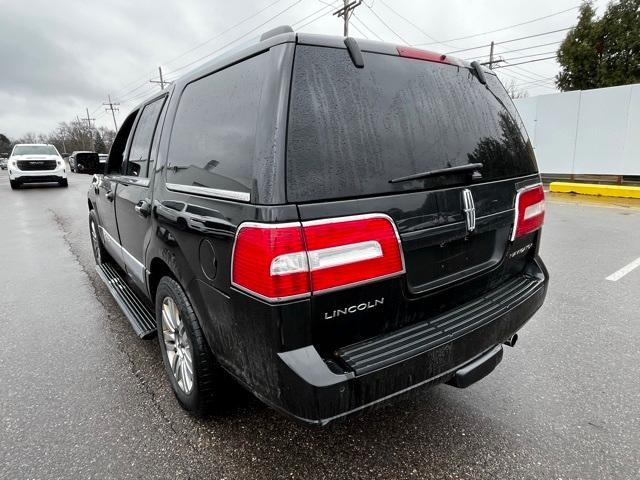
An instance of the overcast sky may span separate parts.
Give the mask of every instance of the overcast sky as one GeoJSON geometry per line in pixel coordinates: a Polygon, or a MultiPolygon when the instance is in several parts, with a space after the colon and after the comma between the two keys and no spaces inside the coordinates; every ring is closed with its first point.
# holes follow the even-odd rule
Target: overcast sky
{"type": "MultiPolygon", "coordinates": [[[[86,115],[85,107],[99,125],[113,126],[113,121],[101,105],[110,93],[113,100],[122,103],[116,118],[120,122],[134,105],[159,86],[147,82],[157,78],[157,66],[161,64],[169,79],[186,72],[191,66],[172,72],[218,49],[230,48],[253,40],[262,32],[277,25],[289,24],[302,31],[341,35],[343,27],[323,0],[184,0],[177,1],[115,0],[90,1],[72,0],[0,0],[0,132],[15,138],[27,132],[49,133],[59,122],[86,115]]],[[[575,7],[580,3],[576,0],[539,0],[535,1],[493,0],[367,0],[357,9],[352,36],[366,36],[400,44],[422,44],[434,42],[427,35],[446,44],[431,44],[422,47],[444,53],[551,31],[575,25],[578,10],[574,9],[534,22],[485,35],[453,41],[446,40],[492,31],[575,7]]],[[[503,81],[515,80],[533,96],[555,92],[550,79],[558,70],[554,59],[501,69],[503,81]]],[[[556,51],[558,43],[512,53],[506,51],[560,41],[566,32],[561,32],[495,46],[497,56],[507,58],[556,51]]],[[[478,57],[485,61],[489,48],[484,47],[454,54],[462,58],[478,57]]],[[[594,2],[599,14],[604,10],[606,1],[594,2]]],[[[511,60],[516,63],[549,55],[511,60]]],[[[342,0],[325,1],[338,5],[342,0]]]]}

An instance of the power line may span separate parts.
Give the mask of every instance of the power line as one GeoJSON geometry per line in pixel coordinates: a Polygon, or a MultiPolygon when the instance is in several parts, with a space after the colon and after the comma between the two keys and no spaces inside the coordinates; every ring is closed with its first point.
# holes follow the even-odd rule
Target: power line
{"type": "MultiPolygon", "coordinates": [[[[538,37],[548,35],[555,33],[566,31],[571,29],[574,27],[568,27],[562,29],[554,30],[537,34],[530,35],[507,40],[499,42],[495,42],[495,45],[500,45],[514,42],[526,39],[538,37]]],[[[447,52],[447,55],[457,53],[489,47],[491,46],[491,43],[483,45],[447,52]]]]}
{"type": "Polygon", "coordinates": [[[146,86],[151,87],[147,90],[137,94],[124,100],[120,99],[120,103],[124,104],[133,102],[133,101],[142,99],[147,97],[151,95],[155,92],[157,92],[157,90],[149,85],[146,86]]]}
{"type": "Polygon", "coordinates": [[[383,0],[379,0],[381,4],[382,4],[388,9],[396,15],[408,23],[424,35],[434,41],[434,44],[439,44],[444,45],[451,48],[459,48],[456,46],[447,44],[438,40],[426,32],[412,21],[401,14],[389,5],[383,0]]]}
{"type": "Polygon", "coordinates": [[[373,10],[372,6],[369,5],[365,3],[365,5],[378,20],[389,30],[404,43],[408,45],[409,43],[400,35],[394,30],[373,10]]]}
{"type": "MultiPolygon", "coordinates": [[[[517,79],[521,81],[537,81],[544,77],[541,76],[537,78],[532,76],[525,75],[517,71],[511,70],[510,69],[509,73],[503,72],[499,72],[499,75],[505,75],[515,79],[517,79]]],[[[514,69],[516,68],[520,68],[518,67],[514,67],[514,69]]]]}
{"type": "Polygon", "coordinates": [[[271,17],[264,22],[253,28],[247,32],[233,40],[225,44],[213,51],[195,60],[177,68],[167,73],[171,74],[184,69],[197,63],[211,56],[229,46],[253,32],[261,28],[268,23],[291,9],[303,0],[296,0],[296,1],[281,11],[271,17]]]}
{"type": "MultiPolygon", "coordinates": [[[[296,26],[298,23],[302,22],[310,17],[315,15],[325,10],[329,7],[334,8],[337,3],[342,0],[335,0],[329,3],[323,2],[325,5],[311,14],[298,21],[293,23],[292,27],[296,26]]],[[[325,13],[323,12],[315,18],[303,24],[296,27],[298,30],[303,28],[313,23],[323,17],[324,17],[325,13]]]]}
{"type": "Polygon", "coordinates": [[[219,38],[228,32],[236,28],[242,24],[254,18],[263,12],[284,0],[275,0],[263,8],[257,11],[251,15],[243,19],[235,24],[212,37],[197,45],[193,47],[179,55],[163,63],[166,65],[177,60],[211,42],[219,38]]]}
{"type": "Polygon", "coordinates": [[[325,16],[325,12],[322,13],[315,18],[303,24],[299,25],[298,24],[319,13],[328,8],[334,8],[341,0],[334,0],[328,3],[324,1],[325,6],[319,9],[297,21],[292,24],[292,28],[300,29],[312,23],[325,16]]]}
{"type": "Polygon", "coordinates": [[[514,64],[502,65],[501,65],[494,67],[494,69],[501,68],[513,67],[519,65],[536,62],[548,60],[552,59],[556,59],[556,58],[555,54],[554,56],[547,57],[539,59],[531,60],[526,61],[514,64]]]}
{"type": "Polygon", "coordinates": [[[364,38],[369,40],[369,36],[361,30],[360,30],[354,20],[354,22],[352,24],[353,28],[364,38]]]}
{"type": "MultiPolygon", "coordinates": [[[[292,4],[286,9],[271,17],[267,21],[242,35],[234,40],[195,61],[178,68],[162,76],[165,78],[169,75],[179,71],[194,63],[214,54],[225,47],[246,36],[253,31],[259,28],[294,6],[302,0],[299,0],[292,4]]],[[[126,98],[121,98],[118,100],[122,103],[129,103],[146,97],[152,94],[154,90],[147,89],[147,90],[137,93],[126,98]]],[[[326,5],[297,21],[292,25],[295,25],[335,5],[338,0],[334,0],[333,2],[326,5]]],[[[131,90],[127,93],[132,93],[139,89],[149,85],[147,82],[145,82],[131,90]]],[[[309,24],[325,15],[324,14],[323,12],[321,15],[313,19],[302,26],[309,24]]],[[[171,77],[169,81],[171,81],[180,75],[176,75],[175,77],[171,77]]]]}
{"type": "Polygon", "coordinates": [[[383,41],[382,37],[379,36],[374,30],[367,26],[367,25],[360,17],[355,15],[355,12],[353,15],[354,22],[356,19],[362,27],[363,27],[379,40],[383,41]]]}
{"type": "Polygon", "coordinates": [[[517,60],[525,58],[529,58],[542,55],[549,55],[557,53],[554,51],[546,51],[548,52],[543,52],[532,54],[515,57],[512,57],[503,59],[503,61],[508,62],[513,60],[517,60]]]}
{"type": "MultiPolygon", "coordinates": [[[[502,48],[503,52],[497,52],[500,53],[512,53],[529,50],[546,46],[555,45],[560,43],[564,40],[560,40],[541,44],[532,45],[532,46],[515,49],[510,49],[502,48]]],[[[490,56],[488,54],[484,54],[482,55],[478,55],[471,57],[467,57],[463,60],[472,60],[490,56]]]]}
{"type": "MultiPolygon", "coordinates": [[[[228,28],[218,34],[195,46],[164,63],[165,65],[173,62],[178,59],[216,39],[249,20],[250,20],[271,7],[277,3],[281,2],[283,0],[276,0],[251,15],[247,17],[228,28]]],[[[117,94],[146,77],[155,71],[149,71],[142,76],[124,85],[120,90],[116,91],[117,94]]],[[[146,80],[145,82],[134,89],[134,90],[146,84],[146,80]]],[[[129,93],[125,93],[120,96],[124,96],[129,93]]]]}
{"type": "Polygon", "coordinates": [[[580,5],[578,5],[568,9],[560,11],[541,17],[540,17],[523,22],[511,25],[497,29],[466,36],[449,39],[442,41],[438,41],[430,43],[423,43],[415,44],[415,46],[423,46],[437,44],[444,44],[444,42],[449,42],[468,39],[499,32],[524,25],[532,23],[548,18],[573,10],[580,8],[580,5]]]}
{"type": "Polygon", "coordinates": [[[526,76],[530,76],[530,78],[544,78],[544,76],[530,70],[524,68],[524,67],[520,66],[516,66],[512,68],[520,73],[521,75],[526,76]]]}
{"type": "MultiPolygon", "coordinates": [[[[539,78],[527,77],[523,75],[516,71],[511,70],[507,73],[502,71],[498,72],[498,75],[501,76],[503,75],[523,83],[536,82],[541,81],[543,77],[539,78]]],[[[547,78],[544,79],[547,80],[547,78]]]]}
{"type": "MultiPolygon", "coordinates": [[[[244,23],[254,18],[266,10],[272,7],[283,0],[276,0],[249,16],[245,18],[211,38],[195,46],[164,63],[166,64],[171,63],[180,58],[214,40],[244,23]]],[[[116,93],[122,98],[139,89],[147,85],[146,81],[126,92],[126,93],[119,95],[125,89],[136,83],[154,71],[150,71],[150,72],[141,77],[126,84],[119,90],[116,93]]],[[[96,110],[97,112],[101,107],[100,105],[96,110]]]]}

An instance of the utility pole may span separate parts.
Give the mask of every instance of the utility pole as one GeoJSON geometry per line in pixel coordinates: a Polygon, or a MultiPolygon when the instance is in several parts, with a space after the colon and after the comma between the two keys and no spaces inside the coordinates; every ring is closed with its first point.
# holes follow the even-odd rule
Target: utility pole
{"type": "Polygon", "coordinates": [[[65,137],[64,130],[61,129],[60,131],[60,135],[62,140],[63,148],[63,153],[68,153],[66,152],[66,148],[65,137]]]}
{"type": "Polygon", "coordinates": [[[494,41],[491,41],[490,47],[489,64],[489,69],[491,69],[493,68],[494,58],[494,41]]]}
{"type": "Polygon", "coordinates": [[[159,73],[159,81],[151,79],[150,82],[151,83],[155,83],[160,84],[160,87],[162,91],[165,87],[165,84],[169,84],[172,82],[166,82],[163,80],[163,76],[161,67],[159,65],[158,69],[159,73]]]}
{"type": "MultiPolygon", "coordinates": [[[[92,133],[92,127],[91,122],[96,120],[94,119],[96,118],[91,118],[87,107],[86,110],[87,118],[82,120],[86,120],[88,125],[90,141],[90,145],[92,146],[92,150],[95,150],[94,139],[92,133]]],[[[84,146],[84,141],[83,144],[84,146]]]]}
{"type": "Polygon", "coordinates": [[[77,114],[76,117],[78,127],[82,142],[82,147],[84,151],[86,149],[85,140],[85,136],[82,130],[82,122],[77,114]]]}
{"type": "Polygon", "coordinates": [[[333,15],[339,17],[337,18],[343,17],[343,33],[344,37],[348,37],[349,33],[349,20],[354,11],[358,6],[362,4],[362,0],[343,0],[344,4],[343,7],[334,12],[333,11],[333,15]]]}
{"type": "Polygon", "coordinates": [[[111,111],[114,124],[115,131],[117,132],[118,129],[117,124],[115,117],[115,112],[119,110],[118,105],[119,107],[119,103],[114,103],[111,101],[110,94],[108,96],[108,102],[102,104],[109,107],[105,108],[105,112],[111,111]]]}

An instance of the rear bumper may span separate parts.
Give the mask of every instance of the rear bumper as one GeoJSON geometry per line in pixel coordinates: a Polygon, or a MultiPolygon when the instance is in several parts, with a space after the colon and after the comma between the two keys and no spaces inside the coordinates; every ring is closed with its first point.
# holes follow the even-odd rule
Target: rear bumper
{"type": "Polygon", "coordinates": [[[521,282],[511,281],[499,289],[440,317],[373,339],[339,350],[337,362],[343,367],[324,361],[312,346],[278,354],[280,359],[279,370],[281,385],[277,398],[263,398],[268,404],[307,423],[323,424],[386,400],[418,387],[452,380],[456,373],[465,367],[473,368],[475,372],[490,372],[500,360],[502,351],[498,347],[520,329],[542,305],[547,291],[548,273],[541,259],[537,258],[530,265],[521,282]]]}

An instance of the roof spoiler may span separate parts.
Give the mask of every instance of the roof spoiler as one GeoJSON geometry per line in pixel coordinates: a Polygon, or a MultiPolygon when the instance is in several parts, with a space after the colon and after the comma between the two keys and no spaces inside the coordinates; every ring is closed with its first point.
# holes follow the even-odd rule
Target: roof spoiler
{"type": "Polygon", "coordinates": [[[357,68],[364,68],[364,61],[361,49],[354,37],[345,37],[344,42],[352,61],[357,68]]]}
{"type": "Polygon", "coordinates": [[[293,33],[294,31],[292,27],[288,25],[281,25],[283,26],[279,26],[267,31],[261,35],[260,40],[261,41],[262,41],[275,36],[286,33],[293,33]]]}
{"type": "Polygon", "coordinates": [[[483,68],[479,62],[477,61],[472,61],[470,65],[472,66],[481,84],[486,85],[487,81],[484,73],[483,68]]]}

